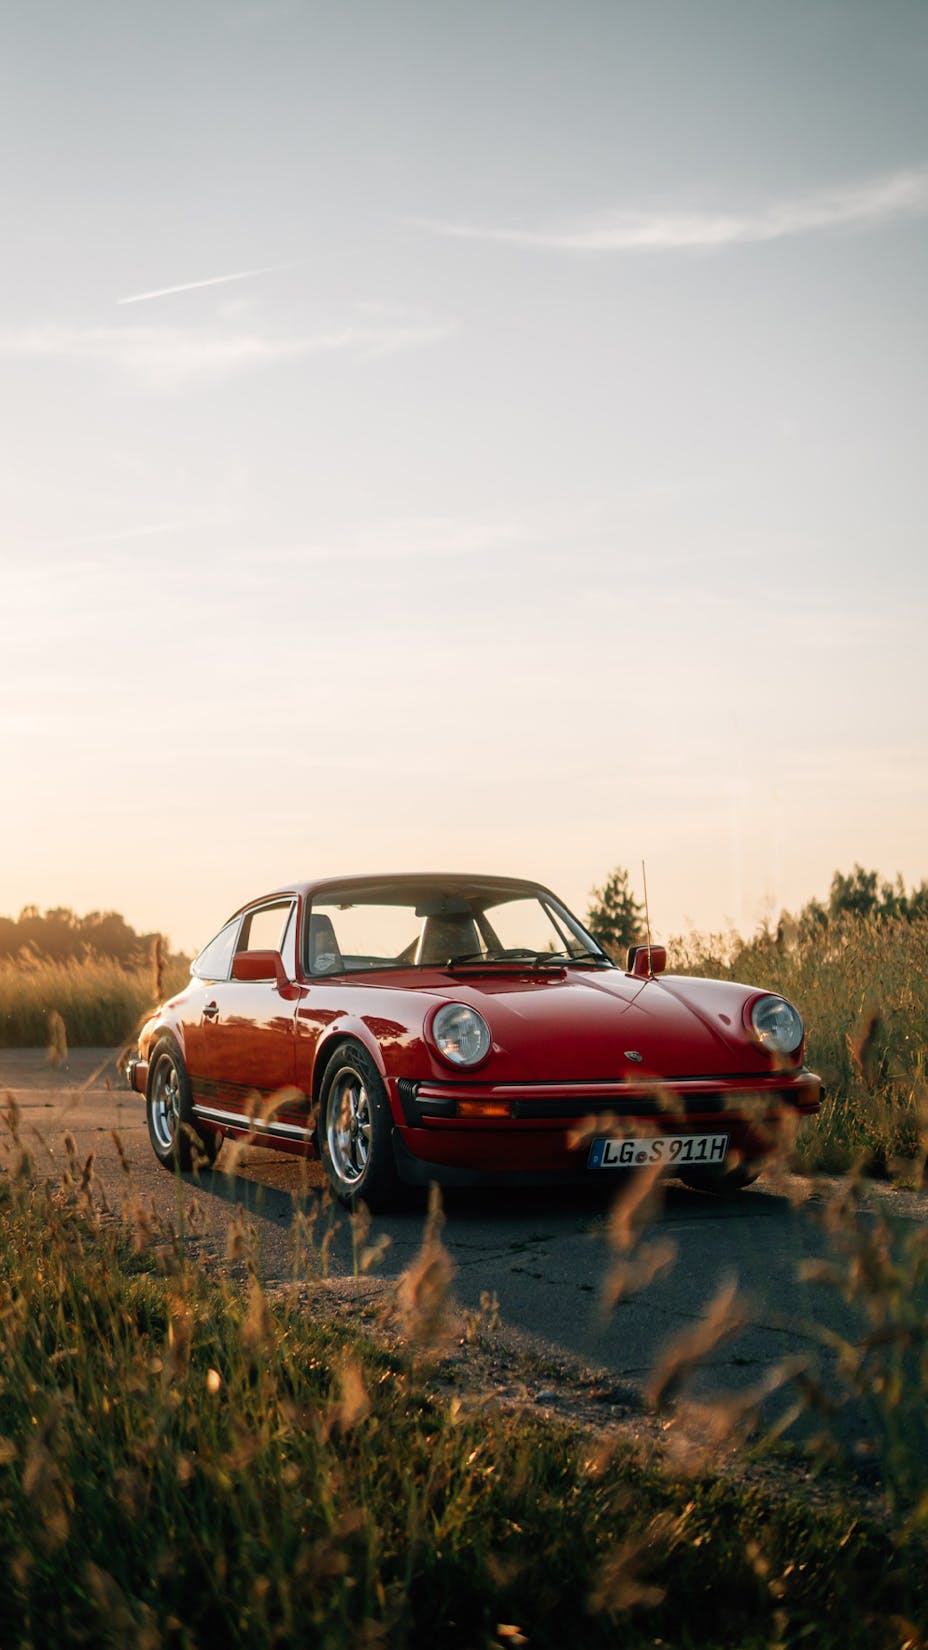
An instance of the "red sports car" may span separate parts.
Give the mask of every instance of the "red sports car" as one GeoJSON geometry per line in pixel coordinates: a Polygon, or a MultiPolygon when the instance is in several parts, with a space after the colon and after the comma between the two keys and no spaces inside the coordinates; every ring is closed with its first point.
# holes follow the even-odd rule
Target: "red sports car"
{"type": "Polygon", "coordinates": [[[126,1072],[131,1088],[146,1096],[151,1146],[165,1167],[187,1169],[201,1156],[212,1163],[225,1135],[321,1158],[338,1198],[386,1208],[409,1186],[601,1181],[637,1165],[658,1164],[693,1185],[722,1190],[747,1185],[793,1119],[818,1110],[822,1084],[803,1064],[803,1025],[797,1009],[780,997],[742,984],[661,974],[667,954],[655,945],[633,948],[623,971],[549,890],[533,882],[486,876],[417,874],[334,878],[294,884],[243,905],[196,957],[188,986],[147,1021],[126,1072]]]}

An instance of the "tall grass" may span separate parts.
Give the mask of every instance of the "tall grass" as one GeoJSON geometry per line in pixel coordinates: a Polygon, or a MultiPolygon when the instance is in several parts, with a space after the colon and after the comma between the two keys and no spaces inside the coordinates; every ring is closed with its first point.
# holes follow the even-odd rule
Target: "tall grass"
{"type": "Polygon", "coordinates": [[[804,1166],[837,1171],[856,1163],[871,1172],[888,1172],[903,1165],[919,1166],[921,1133],[928,1118],[928,920],[845,918],[809,933],[785,925],[775,932],[765,930],[747,943],[736,937],[694,936],[672,942],[670,967],[680,972],[741,980],[783,994],[799,1006],[807,1028],[806,1061],[823,1079],[828,1094],[820,1117],[802,1130],[799,1148],[804,1166]]]}
{"type": "MultiPolygon", "coordinates": [[[[746,943],[737,936],[691,936],[671,942],[670,967],[680,972],[742,980],[786,995],[801,1008],[807,1027],[807,1061],[824,1079],[827,1095],[820,1117],[802,1129],[798,1144],[799,1160],[804,1168],[837,1171],[857,1165],[876,1173],[909,1172],[919,1175],[919,1135],[928,1117],[928,920],[846,918],[811,932],[783,924],[777,932],[765,930],[746,943]]],[[[156,954],[148,965],[129,969],[103,957],[88,956],[76,962],[57,963],[26,952],[13,962],[0,961],[0,1046],[105,1046],[124,1042],[155,1003],[187,982],[186,964],[173,960],[165,969],[156,954]]]]}
{"type": "MultiPolygon", "coordinates": [[[[889,1534],[839,1505],[824,1511],[704,1475],[675,1479],[600,1439],[497,1409],[432,1398],[417,1374],[417,1358],[387,1355],[327,1321],[321,1299],[269,1300],[240,1233],[241,1282],[209,1276],[187,1261],[182,1241],[157,1234],[163,1260],[155,1263],[147,1222],[123,1228],[94,1202],[92,1161],[72,1163],[62,1188],[36,1187],[11,1114],[13,1171],[0,1181],[0,1629],[4,1650],[40,1645],[109,1644],[151,1650],[220,1644],[257,1650],[288,1646],[539,1647],[673,1644],[747,1650],[786,1642],[887,1650],[928,1605],[926,1554],[915,1538],[896,1550],[889,1534]]],[[[397,1292],[397,1312],[417,1337],[440,1334],[433,1294],[442,1239],[434,1218],[397,1292]]]]}
{"type": "Polygon", "coordinates": [[[32,1047],[53,1045],[57,1014],[61,1021],[66,1046],[111,1046],[125,1041],[162,995],[178,991],[189,977],[183,964],[174,962],[162,971],[158,955],[134,968],[126,968],[113,959],[91,955],[61,963],[26,951],[14,959],[0,959],[0,1047],[32,1047]]]}

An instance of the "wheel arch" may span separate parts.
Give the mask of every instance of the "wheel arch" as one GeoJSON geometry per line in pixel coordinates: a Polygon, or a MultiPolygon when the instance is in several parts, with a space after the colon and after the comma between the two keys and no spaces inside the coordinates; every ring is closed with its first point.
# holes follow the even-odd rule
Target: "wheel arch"
{"type": "Polygon", "coordinates": [[[180,1039],[172,1028],[168,1026],[162,1026],[151,1037],[148,1049],[148,1058],[149,1066],[146,1087],[146,1095],[149,1094],[156,1064],[155,1055],[157,1050],[162,1043],[169,1043],[176,1054],[180,1059],[189,1081],[189,1076],[184,1049],[180,1039]]]}
{"type": "Polygon", "coordinates": [[[352,1044],[360,1046],[372,1060],[382,1080],[386,1080],[386,1070],[381,1051],[376,1041],[362,1025],[340,1023],[337,1027],[333,1027],[316,1051],[313,1068],[312,1089],[312,1101],[314,1106],[319,1106],[326,1074],[339,1049],[352,1044]]]}

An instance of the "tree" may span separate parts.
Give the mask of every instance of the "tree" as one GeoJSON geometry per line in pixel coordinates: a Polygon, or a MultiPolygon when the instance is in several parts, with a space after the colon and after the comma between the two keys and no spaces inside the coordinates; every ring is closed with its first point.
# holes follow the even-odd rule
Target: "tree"
{"type": "Polygon", "coordinates": [[[602,888],[593,888],[590,895],[591,901],[586,917],[586,926],[606,952],[615,959],[621,958],[627,947],[642,940],[643,907],[634,897],[629,886],[629,874],[624,868],[616,866],[602,888]]]}
{"type": "Polygon", "coordinates": [[[928,918],[928,884],[924,881],[907,892],[902,875],[898,873],[894,882],[881,881],[877,871],[865,869],[856,863],[850,873],[843,873],[836,870],[832,879],[827,907],[813,898],[800,911],[798,922],[800,934],[808,936],[827,928],[830,922],[848,918],[880,920],[891,918],[914,920],[928,918]]]}
{"type": "Polygon", "coordinates": [[[832,918],[846,914],[867,917],[873,915],[879,906],[878,883],[878,873],[874,871],[866,872],[860,864],[855,864],[853,871],[847,876],[836,870],[832,879],[829,900],[829,911],[832,918]]]}
{"type": "Polygon", "coordinates": [[[36,905],[23,907],[18,920],[0,916],[0,958],[15,956],[24,949],[57,962],[66,962],[89,954],[111,958],[126,968],[139,967],[153,955],[155,940],[160,944],[163,962],[172,961],[164,935],[138,934],[119,913],[93,911],[82,917],[67,907],[57,907],[41,913],[36,905]]]}

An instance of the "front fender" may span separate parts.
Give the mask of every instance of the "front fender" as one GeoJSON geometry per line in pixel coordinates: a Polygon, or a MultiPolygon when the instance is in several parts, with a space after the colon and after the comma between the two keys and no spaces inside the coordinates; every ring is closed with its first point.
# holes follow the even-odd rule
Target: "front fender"
{"type": "Polygon", "coordinates": [[[157,1016],[145,1024],[139,1036],[138,1048],[141,1059],[147,1063],[156,1044],[163,1038],[168,1038],[174,1043],[186,1066],[187,1062],[187,1054],[182,1026],[157,1016]]]}
{"type": "Polygon", "coordinates": [[[347,1015],[331,1023],[321,1035],[316,1045],[313,1062],[312,1085],[312,1099],[318,1102],[325,1071],[338,1045],[346,1041],[358,1042],[369,1055],[381,1077],[386,1081],[387,1073],[383,1055],[376,1038],[360,1017],[347,1015]]]}

